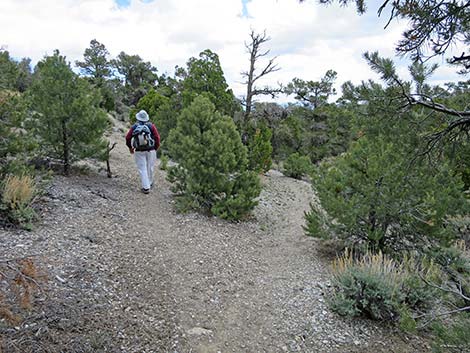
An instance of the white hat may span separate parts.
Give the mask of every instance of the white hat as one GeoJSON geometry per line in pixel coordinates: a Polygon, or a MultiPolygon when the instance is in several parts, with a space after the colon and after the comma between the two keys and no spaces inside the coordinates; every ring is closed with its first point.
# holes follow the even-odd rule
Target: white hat
{"type": "Polygon", "coordinates": [[[145,122],[149,121],[149,117],[146,111],[145,110],[141,110],[136,114],[136,118],[138,121],[145,122]]]}

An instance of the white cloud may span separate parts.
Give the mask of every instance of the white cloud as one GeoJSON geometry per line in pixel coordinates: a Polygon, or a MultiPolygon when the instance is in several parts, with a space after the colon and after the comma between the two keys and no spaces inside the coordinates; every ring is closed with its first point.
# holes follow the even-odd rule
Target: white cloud
{"type": "MultiPolygon", "coordinates": [[[[386,30],[382,29],[387,19],[377,19],[374,12],[362,18],[356,14],[354,8],[341,8],[337,6],[322,6],[313,1],[300,4],[295,0],[252,0],[245,5],[250,16],[242,17],[242,0],[158,0],[148,3],[138,0],[132,0],[129,7],[118,7],[113,0],[1,0],[0,5],[0,45],[6,46],[13,57],[30,57],[36,62],[57,48],[72,62],[81,58],[91,39],[95,38],[106,46],[114,58],[121,51],[131,54],[137,54],[157,67],[160,72],[172,73],[175,65],[183,66],[189,58],[208,48],[218,53],[228,82],[238,96],[244,93],[240,72],[247,70],[248,60],[244,45],[251,28],[259,32],[265,30],[272,39],[266,46],[275,55],[282,70],[271,75],[262,84],[286,83],[295,77],[311,80],[319,80],[329,68],[338,71],[338,86],[347,79],[359,84],[361,79],[376,78],[360,55],[364,52],[379,50],[382,55],[393,57],[393,48],[403,29],[403,24],[393,23],[386,30]]],[[[454,71],[444,68],[438,71],[439,81],[452,80],[454,71]]]]}

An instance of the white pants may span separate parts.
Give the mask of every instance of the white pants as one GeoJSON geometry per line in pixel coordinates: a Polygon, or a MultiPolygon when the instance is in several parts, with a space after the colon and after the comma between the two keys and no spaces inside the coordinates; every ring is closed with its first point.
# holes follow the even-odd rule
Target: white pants
{"type": "Polygon", "coordinates": [[[142,187],[144,189],[150,189],[150,187],[153,183],[154,177],[154,169],[156,161],[156,153],[155,149],[150,151],[136,151],[134,154],[135,161],[140,175],[142,187]]]}

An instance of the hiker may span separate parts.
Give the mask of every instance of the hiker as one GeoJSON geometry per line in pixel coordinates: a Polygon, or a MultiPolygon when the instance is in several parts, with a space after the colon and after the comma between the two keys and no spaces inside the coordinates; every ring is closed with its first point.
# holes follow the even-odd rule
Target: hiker
{"type": "Polygon", "coordinates": [[[153,185],[154,177],[154,168],[156,161],[156,151],[160,146],[160,136],[156,127],[153,123],[149,121],[149,116],[145,110],[141,110],[136,115],[137,122],[131,127],[126,135],[126,144],[128,147],[131,154],[134,154],[135,161],[140,175],[143,193],[148,194],[153,185]]]}

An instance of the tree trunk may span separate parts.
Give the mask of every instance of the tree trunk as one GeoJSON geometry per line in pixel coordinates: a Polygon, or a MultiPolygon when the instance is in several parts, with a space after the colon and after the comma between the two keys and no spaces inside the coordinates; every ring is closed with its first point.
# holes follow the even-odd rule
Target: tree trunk
{"type": "Polygon", "coordinates": [[[112,178],[112,171],[111,173],[109,158],[106,161],[107,172],[107,176],[108,178],[112,178]]]}
{"type": "Polygon", "coordinates": [[[253,48],[255,49],[251,52],[250,59],[250,67],[248,75],[247,86],[247,92],[245,105],[244,124],[244,128],[246,128],[248,124],[250,114],[251,114],[252,97],[253,97],[252,91],[253,87],[253,83],[254,67],[256,59],[256,56],[255,58],[257,48],[253,48]]]}
{"type": "Polygon", "coordinates": [[[272,72],[278,71],[279,69],[274,62],[274,58],[269,60],[268,64],[258,73],[255,73],[255,64],[258,59],[265,56],[269,53],[269,50],[260,53],[259,50],[261,45],[271,39],[265,35],[267,33],[257,34],[252,30],[250,34],[251,42],[250,44],[245,43],[245,47],[250,55],[250,66],[248,71],[241,74],[246,77],[247,91],[245,102],[245,110],[241,127],[242,135],[242,141],[246,146],[249,138],[248,134],[251,110],[252,110],[253,98],[258,95],[265,94],[273,94],[274,90],[267,87],[261,90],[257,89],[255,85],[256,81],[266,75],[272,72]]]}

